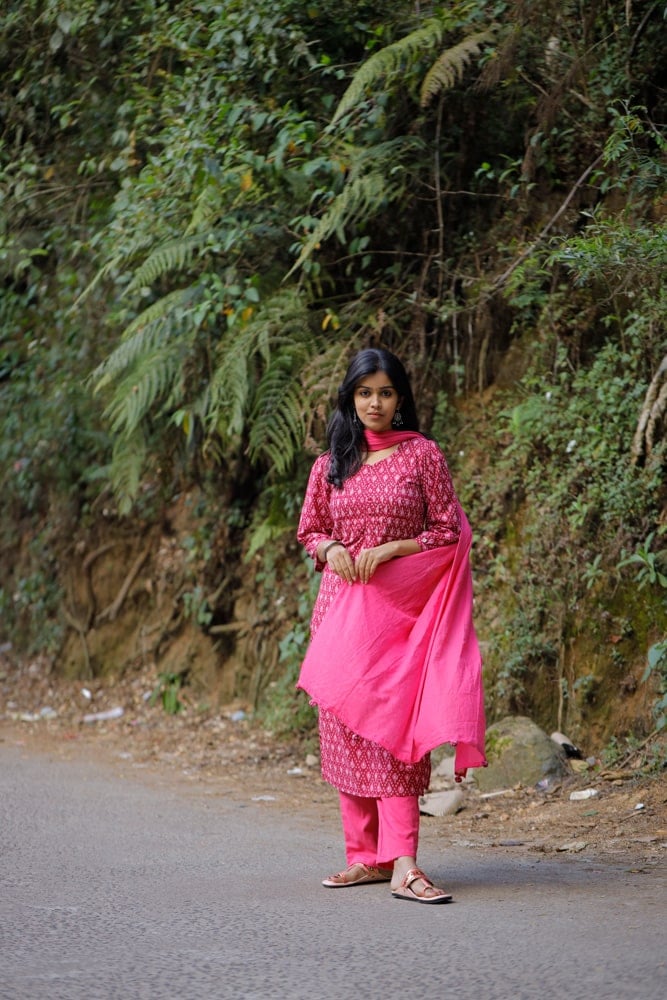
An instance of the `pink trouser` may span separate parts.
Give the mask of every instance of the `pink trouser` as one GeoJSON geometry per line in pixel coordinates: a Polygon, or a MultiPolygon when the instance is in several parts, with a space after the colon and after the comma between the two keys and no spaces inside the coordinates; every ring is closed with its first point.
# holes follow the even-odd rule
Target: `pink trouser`
{"type": "Polygon", "coordinates": [[[346,846],[347,865],[357,862],[390,869],[395,859],[402,856],[416,857],[419,831],[419,805],[417,796],[374,798],[361,797],[339,792],[342,823],[346,846]]]}

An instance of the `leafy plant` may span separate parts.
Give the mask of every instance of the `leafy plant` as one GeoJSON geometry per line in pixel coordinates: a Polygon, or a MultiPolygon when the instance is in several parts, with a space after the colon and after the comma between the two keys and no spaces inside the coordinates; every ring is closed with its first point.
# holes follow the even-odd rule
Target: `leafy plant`
{"type": "Polygon", "coordinates": [[[651,678],[656,678],[658,685],[658,697],[653,707],[653,711],[656,722],[656,730],[662,730],[667,724],[667,638],[649,647],[647,658],[647,665],[641,681],[645,683],[651,678]]]}
{"type": "Polygon", "coordinates": [[[178,714],[184,707],[179,695],[184,682],[184,675],[179,672],[163,672],[158,675],[158,682],[149,699],[149,705],[155,705],[158,700],[161,701],[163,708],[167,714],[172,715],[178,714]]]}
{"type": "Polygon", "coordinates": [[[659,567],[664,560],[664,553],[657,553],[650,550],[656,534],[654,530],[647,537],[643,543],[629,556],[624,557],[618,564],[619,570],[631,565],[638,565],[639,569],[635,578],[640,589],[647,585],[657,585],[667,589],[667,574],[663,573],[659,567]]]}

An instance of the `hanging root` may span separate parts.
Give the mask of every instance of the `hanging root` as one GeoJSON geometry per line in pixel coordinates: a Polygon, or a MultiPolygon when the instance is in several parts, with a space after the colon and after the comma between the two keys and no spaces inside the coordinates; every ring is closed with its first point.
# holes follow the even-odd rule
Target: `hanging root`
{"type": "Polygon", "coordinates": [[[633,440],[631,451],[631,458],[634,465],[642,464],[651,454],[654,447],[664,434],[667,414],[667,354],[663,359],[648,388],[633,440]]]}

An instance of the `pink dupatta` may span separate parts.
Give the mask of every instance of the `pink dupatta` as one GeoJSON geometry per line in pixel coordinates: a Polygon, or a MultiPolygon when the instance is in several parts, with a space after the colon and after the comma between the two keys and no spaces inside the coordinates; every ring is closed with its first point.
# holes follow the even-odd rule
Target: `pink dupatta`
{"type": "Polygon", "coordinates": [[[314,703],[330,711],[355,733],[386,748],[396,759],[413,764],[427,752],[446,742],[456,745],[455,769],[459,776],[468,768],[485,766],[484,743],[485,724],[480,652],[472,620],[472,580],[468,558],[473,534],[462,510],[459,542],[381,564],[369,583],[341,586],[309,646],[297,685],[308,693],[314,703]]]}

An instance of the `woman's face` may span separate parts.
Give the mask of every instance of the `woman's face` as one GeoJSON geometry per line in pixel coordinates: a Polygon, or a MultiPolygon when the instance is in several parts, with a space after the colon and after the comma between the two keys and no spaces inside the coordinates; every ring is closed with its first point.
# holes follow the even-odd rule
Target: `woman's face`
{"type": "Polygon", "coordinates": [[[363,377],[355,386],[354,395],[354,406],[358,417],[365,429],[380,433],[391,429],[393,416],[400,405],[401,399],[386,373],[379,371],[363,377]]]}

